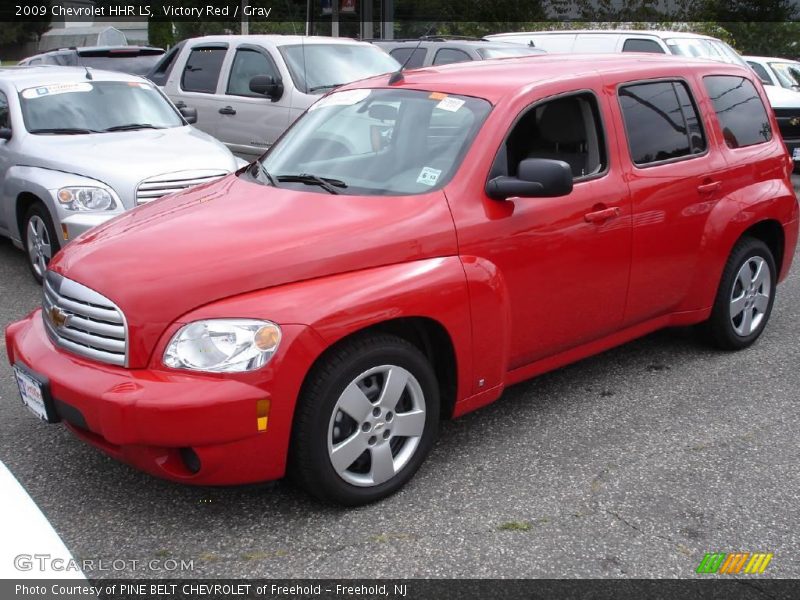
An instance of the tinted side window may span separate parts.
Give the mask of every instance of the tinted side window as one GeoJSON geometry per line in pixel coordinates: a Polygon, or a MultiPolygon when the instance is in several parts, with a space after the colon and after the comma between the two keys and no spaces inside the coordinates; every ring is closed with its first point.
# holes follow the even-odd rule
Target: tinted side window
{"type": "Polygon", "coordinates": [[[405,65],[405,68],[410,69],[418,68],[423,66],[427,52],[427,49],[423,48],[396,48],[390,52],[390,55],[398,61],[401,65],[405,65]]]}
{"type": "Polygon", "coordinates": [[[449,48],[442,48],[437,51],[433,63],[435,65],[441,65],[469,61],[473,59],[465,52],[461,50],[449,48]]]}
{"type": "Polygon", "coordinates": [[[182,90],[207,93],[212,93],[216,91],[217,82],[226,52],[226,48],[196,48],[191,51],[181,81],[182,90]]]}
{"type": "Polygon", "coordinates": [[[705,140],[699,121],[696,108],[683,82],[653,82],[620,87],[619,96],[632,160],[637,166],[681,157],[705,151],[705,140]]]}
{"type": "Polygon", "coordinates": [[[748,61],[748,65],[753,69],[764,85],[774,85],[770,79],[769,75],[766,70],[761,64],[754,62],[748,61]]]}
{"type": "Polygon", "coordinates": [[[266,56],[260,52],[249,49],[241,49],[237,51],[232,65],[227,89],[227,93],[233,95],[263,97],[263,95],[250,92],[249,83],[254,76],[264,75],[277,78],[279,75],[272,61],[266,56]]]}
{"type": "Polygon", "coordinates": [[[635,39],[631,38],[626,40],[623,45],[622,52],[636,52],[659,53],[665,53],[665,51],[658,43],[653,40],[643,39],[635,39]]]}
{"type": "Polygon", "coordinates": [[[0,128],[11,128],[8,103],[6,95],[2,92],[0,92],[0,128]]]}
{"type": "Polygon", "coordinates": [[[766,110],[755,88],[750,81],[742,77],[730,76],[708,76],[703,79],[721,126],[726,144],[732,148],[743,147],[768,141],[772,138],[772,132],[766,110]]]}

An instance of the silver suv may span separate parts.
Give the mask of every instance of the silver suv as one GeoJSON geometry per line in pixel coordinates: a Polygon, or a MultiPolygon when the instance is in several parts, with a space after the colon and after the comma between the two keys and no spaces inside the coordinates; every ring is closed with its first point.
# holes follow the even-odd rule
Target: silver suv
{"type": "Polygon", "coordinates": [[[74,67],[41,66],[0,68],[0,234],[11,238],[14,244],[27,251],[31,272],[40,282],[51,257],[67,242],[92,227],[136,206],[167,194],[226,175],[242,164],[219,142],[188,124],[194,118],[189,110],[185,116],[175,108],[157,87],[139,76],[74,67]]]}
{"type": "Polygon", "coordinates": [[[236,154],[251,159],[261,155],[289,126],[301,114],[322,95],[340,85],[373,76],[398,70],[400,66],[394,59],[372,44],[342,38],[278,35],[215,35],[186,40],[169,51],[147,76],[161,87],[177,106],[190,106],[198,111],[198,127],[223,142],[236,154]]]}

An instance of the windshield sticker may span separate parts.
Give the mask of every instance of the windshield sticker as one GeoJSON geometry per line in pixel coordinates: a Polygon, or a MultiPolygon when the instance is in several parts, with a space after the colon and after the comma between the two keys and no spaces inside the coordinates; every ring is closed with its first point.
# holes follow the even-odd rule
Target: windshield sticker
{"type": "Polygon", "coordinates": [[[433,92],[429,95],[429,99],[436,100],[443,100],[447,98],[447,94],[439,92],[433,92]]]}
{"type": "Polygon", "coordinates": [[[308,110],[311,111],[321,108],[331,106],[347,106],[356,104],[362,101],[368,97],[370,93],[370,89],[356,89],[333,93],[322,98],[312,105],[308,110]]]}
{"type": "Polygon", "coordinates": [[[131,87],[137,87],[148,90],[153,90],[152,86],[144,82],[138,82],[132,81],[134,82],[127,82],[127,85],[131,87]]]}
{"type": "Polygon", "coordinates": [[[23,98],[28,99],[32,99],[59,94],[77,92],[90,92],[93,88],[92,84],[84,82],[78,83],[69,83],[55,84],[25,89],[22,93],[23,98]]]}
{"type": "Polygon", "coordinates": [[[459,110],[465,103],[465,101],[457,98],[451,97],[446,97],[439,102],[435,107],[446,111],[455,112],[459,110]]]}
{"type": "Polygon", "coordinates": [[[417,183],[423,184],[429,186],[434,186],[438,180],[439,176],[440,176],[442,171],[438,169],[434,169],[429,167],[424,167],[421,171],[417,179],[417,183]]]}

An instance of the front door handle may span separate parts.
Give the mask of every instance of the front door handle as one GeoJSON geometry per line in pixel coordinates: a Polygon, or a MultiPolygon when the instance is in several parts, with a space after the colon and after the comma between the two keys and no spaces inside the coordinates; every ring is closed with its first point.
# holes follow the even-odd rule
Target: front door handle
{"type": "Polygon", "coordinates": [[[179,109],[181,108],[185,108],[186,106],[185,102],[184,102],[180,100],[175,103],[175,107],[179,109]]]}
{"type": "Polygon", "coordinates": [[[234,115],[236,114],[236,110],[230,106],[225,106],[227,107],[220,108],[218,112],[221,114],[228,115],[234,115]]]}
{"type": "Polygon", "coordinates": [[[605,208],[588,213],[584,217],[587,222],[592,223],[601,223],[609,219],[617,217],[621,214],[621,209],[618,207],[608,207],[610,208],[605,208]]]}
{"type": "Polygon", "coordinates": [[[713,181],[715,182],[710,182],[699,185],[697,189],[699,193],[711,193],[716,191],[721,188],[721,181],[713,181]]]}

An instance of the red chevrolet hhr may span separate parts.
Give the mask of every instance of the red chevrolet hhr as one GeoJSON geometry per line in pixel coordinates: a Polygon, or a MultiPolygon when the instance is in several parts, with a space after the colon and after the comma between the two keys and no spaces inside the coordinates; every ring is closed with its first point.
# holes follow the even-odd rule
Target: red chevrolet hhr
{"type": "Polygon", "coordinates": [[[738,66],[649,55],[564,55],[495,60],[433,68],[374,78],[344,87],[322,98],[259,160],[236,174],[136,209],[78,238],[51,261],[44,285],[43,307],[7,329],[7,348],[24,403],[46,423],[64,422],[76,435],[117,458],[160,477],[192,484],[232,484],[277,479],[290,472],[309,493],[352,506],[385,497],[407,482],[430,452],[441,419],[456,417],[496,400],[507,386],[666,326],[696,324],[716,346],[733,351],[752,345],[767,325],[779,281],[787,276],[798,236],[798,204],[789,179],[792,166],[761,86],[752,73],[738,66]]]}

